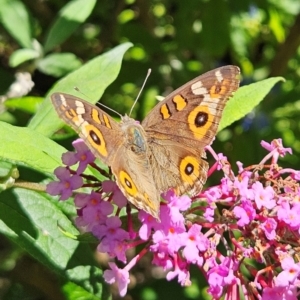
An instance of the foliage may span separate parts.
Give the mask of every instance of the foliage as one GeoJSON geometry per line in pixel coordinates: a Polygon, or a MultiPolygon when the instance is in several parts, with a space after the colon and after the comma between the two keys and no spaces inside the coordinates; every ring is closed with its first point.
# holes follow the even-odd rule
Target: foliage
{"type": "MultiPolygon", "coordinates": [[[[60,203],[40,189],[53,178],[53,170],[61,164],[60,157],[75,136],[68,128],[61,129],[62,125],[49,102],[49,97],[54,91],[65,92],[79,96],[94,103],[101,98],[101,102],[122,114],[128,113],[145,77],[147,68],[152,68],[152,73],[133,113],[135,118],[141,120],[156,103],[155,95],[166,95],[173,89],[204,72],[220,65],[232,64],[240,66],[242,74],[242,86],[225,110],[221,125],[222,129],[212,147],[218,152],[222,149],[231,162],[242,161],[247,165],[257,162],[263,153],[258,145],[261,139],[269,141],[276,137],[282,137],[284,146],[292,147],[295,155],[284,158],[284,163],[288,168],[299,165],[300,142],[299,109],[300,94],[299,77],[300,72],[299,59],[300,3],[295,0],[278,1],[270,0],[257,1],[191,0],[187,3],[179,0],[158,1],[98,1],[92,0],[52,1],[0,0],[0,53],[1,57],[0,74],[2,79],[0,105],[0,206],[0,221],[1,241],[7,250],[2,257],[2,274],[9,279],[9,284],[0,293],[7,299],[13,299],[15,287],[21,282],[23,299],[28,293],[37,297],[47,290],[42,279],[53,282],[61,298],[105,299],[109,297],[108,288],[102,281],[102,271],[95,259],[89,245],[66,237],[66,232],[76,236],[78,232],[71,221],[76,214],[72,201],[60,203]],[[53,273],[44,273],[34,286],[25,276],[16,280],[9,276],[20,266],[28,257],[27,252],[37,260],[29,265],[42,264],[53,273]],[[29,96],[25,97],[32,85],[24,87],[23,81],[17,81],[27,92],[21,93],[18,85],[12,86],[15,71],[29,72],[35,85],[29,96]],[[287,80],[283,83],[273,86],[283,78],[287,80]],[[76,85],[81,92],[74,91],[76,85]]],[[[129,293],[149,300],[153,294],[162,295],[167,283],[151,282],[144,273],[145,286],[139,285],[129,293]]],[[[198,298],[203,282],[184,291],[189,299],[198,298]]],[[[216,182],[217,178],[212,178],[208,184],[216,182]]]]}

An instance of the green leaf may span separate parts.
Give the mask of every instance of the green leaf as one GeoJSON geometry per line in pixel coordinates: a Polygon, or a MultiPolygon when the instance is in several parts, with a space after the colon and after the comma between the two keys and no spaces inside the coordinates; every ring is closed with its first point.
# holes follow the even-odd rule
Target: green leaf
{"type": "Polygon", "coordinates": [[[63,7],[63,9],[58,13],[58,17],[55,22],[52,26],[46,38],[46,41],[44,47],[44,51],[47,52],[51,50],[55,47],[63,42],[75,31],[78,26],[84,22],[91,13],[96,3],[96,0],[73,0],[63,7]]]}
{"type": "Polygon", "coordinates": [[[281,77],[274,77],[270,78],[245,86],[239,88],[234,95],[234,97],[229,100],[225,107],[218,131],[220,131],[234,122],[240,119],[253,110],[264,98],[269,92],[276,83],[281,81],[285,81],[285,79],[281,77]]]}
{"type": "Polygon", "coordinates": [[[40,97],[28,96],[27,97],[17,98],[7,99],[4,103],[5,107],[8,108],[18,109],[28,113],[33,114],[35,113],[42,102],[43,100],[44,99],[40,97]]]}
{"type": "Polygon", "coordinates": [[[11,113],[7,111],[6,111],[0,114],[0,122],[3,122],[1,121],[12,124],[17,124],[18,121],[16,117],[11,113]]]}
{"type": "Polygon", "coordinates": [[[13,52],[11,56],[9,58],[9,63],[10,67],[15,67],[27,61],[38,58],[39,56],[39,55],[38,51],[31,49],[25,48],[27,49],[19,49],[13,52]]]}
{"type": "Polygon", "coordinates": [[[202,2],[202,6],[203,7],[199,8],[206,12],[201,16],[201,21],[203,25],[202,30],[200,34],[202,47],[201,46],[202,51],[205,50],[212,56],[219,57],[224,55],[229,46],[230,38],[229,34],[230,32],[230,6],[229,2],[221,0],[215,0],[213,1],[208,1],[202,2]],[[218,9],[215,8],[218,7],[218,9]]]}
{"type": "MultiPolygon", "coordinates": [[[[71,282],[68,282],[68,283],[64,285],[62,289],[66,299],[71,300],[99,300],[99,298],[95,296],[93,296],[89,293],[85,291],[77,285],[71,282]]],[[[103,299],[105,299],[104,297],[103,299]]]]}
{"type": "Polygon", "coordinates": [[[31,39],[32,39],[31,32],[31,28],[30,19],[25,5],[21,1],[15,0],[0,0],[0,18],[3,25],[10,34],[22,47],[27,48],[32,48],[32,44],[31,39]]]}
{"type": "Polygon", "coordinates": [[[44,58],[39,61],[38,64],[38,69],[42,72],[49,75],[56,77],[61,77],[79,68],[82,64],[80,60],[72,53],[54,53],[48,55],[44,58]]]}
{"type": "Polygon", "coordinates": [[[95,264],[90,248],[86,244],[81,244],[74,240],[66,237],[61,233],[57,225],[58,221],[65,228],[74,235],[78,234],[78,230],[73,226],[71,222],[60,210],[55,203],[50,201],[46,195],[25,189],[17,188],[1,193],[0,202],[0,232],[5,235],[38,260],[50,269],[54,271],[67,280],[75,282],[85,290],[89,292],[90,296],[95,295],[102,299],[107,298],[107,292],[103,283],[102,272],[95,264]]]}
{"type": "Polygon", "coordinates": [[[2,161],[0,161],[0,180],[1,182],[2,178],[6,178],[6,177],[10,176],[10,175],[12,171],[15,167],[11,163],[2,161]]]}
{"type": "Polygon", "coordinates": [[[77,85],[84,93],[91,98],[86,101],[96,103],[102,95],[107,86],[114,81],[118,74],[120,69],[123,56],[125,52],[132,44],[130,43],[126,43],[120,45],[109,51],[91,60],[87,63],[77,70],[71,73],[59,81],[57,83],[48,93],[46,99],[41,106],[38,112],[31,120],[29,124],[29,127],[47,136],[50,136],[61,127],[63,123],[58,117],[52,106],[50,99],[50,95],[54,92],[63,92],[79,96],[77,95],[80,94],[73,89],[77,85]]]}
{"type": "Polygon", "coordinates": [[[135,12],[131,9],[124,9],[126,10],[122,10],[122,12],[118,15],[118,19],[117,17],[119,23],[123,24],[128,22],[134,19],[135,15],[135,12]]]}
{"type": "Polygon", "coordinates": [[[26,166],[34,169],[53,177],[53,173],[54,169],[61,165],[61,157],[62,153],[66,152],[66,149],[57,144],[48,138],[28,128],[13,126],[4,122],[0,122],[0,159],[16,164],[26,166]]]}
{"type": "Polygon", "coordinates": [[[15,181],[19,176],[19,174],[18,170],[15,165],[12,165],[11,163],[3,161],[0,161],[0,192],[4,190],[13,186],[15,182],[15,181]]]}

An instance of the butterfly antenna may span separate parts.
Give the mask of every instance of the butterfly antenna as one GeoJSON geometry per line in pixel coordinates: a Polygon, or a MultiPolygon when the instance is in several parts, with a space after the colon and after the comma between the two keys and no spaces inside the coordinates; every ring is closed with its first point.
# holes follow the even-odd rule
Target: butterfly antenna
{"type": "MultiPolygon", "coordinates": [[[[113,112],[119,116],[120,116],[121,120],[122,119],[122,115],[113,109],[99,102],[95,103],[113,112]]],[[[78,87],[74,87],[74,89],[86,97],[89,98],[88,96],[83,93],[82,93],[78,87]]]]}
{"type": "Polygon", "coordinates": [[[147,80],[151,73],[151,69],[149,68],[145,79],[141,88],[137,96],[137,97],[134,102],[130,110],[129,115],[130,116],[134,107],[136,104],[145,85],[147,80]]]}

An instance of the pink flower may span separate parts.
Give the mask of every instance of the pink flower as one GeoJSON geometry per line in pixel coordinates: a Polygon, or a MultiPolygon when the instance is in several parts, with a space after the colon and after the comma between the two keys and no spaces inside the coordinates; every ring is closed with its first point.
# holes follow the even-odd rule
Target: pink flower
{"type": "Polygon", "coordinates": [[[201,266],[203,262],[203,258],[204,257],[200,256],[199,250],[203,252],[207,250],[209,242],[208,241],[207,237],[202,234],[201,231],[201,226],[197,224],[193,224],[191,228],[189,229],[187,233],[184,234],[185,237],[184,242],[183,254],[187,261],[188,262],[201,266]]]}
{"type": "Polygon", "coordinates": [[[211,203],[218,201],[221,197],[222,195],[222,191],[219,186],[215,186],[217,187],[213,187],[209,188],[203,193],[205,197],[207,197],[208,202],[211,203]]]}
{"type": "Polygon", "coordinates": [[[224,280],[223,276],[222,276],[216,271],[212,271],[214,272],[210,272],[208,279],[209,289],[208,287],[208,292],[214,297],[218,299],[222,294],[223,290],[224,280]]]}
{"type": "Polygon", "coordinates": [[[260,208],[264,207],[268,209],[272,209],[276,204],[276,202],[274,198],[275,194],[273,189],[271,186],[267,186],[265,189],[262,184],[263,183],[256,181],[252,186],[252,190],[253,188],[255,202],[257,206],[258,209],[262,209],[260,208]]]}
{"type": "Polygon", "coordinates": [[[277,227],[277,222],[272,218],[268,218],[265,222],[261,224],[261,227],[265,234],[268,240],[274,240],[276,236],[276,231],[275,231],[277,227]]]}
{"type": "Polygon", "coordinates": [[[81,215],[76,219],[76,223],[81,226],[86,227],[86,230],[93,231],[95,226],[99,226],[101,224],[105,224],[107,219],[108,215],[112,214],[113,210],[113,205],[106,201],[101,199],[101,195],[97,193],[93,192],[87,197],[83,198],[82,194],[76,195],[75,202],[82,204],[85,202],[84,206],[81,210],[81,215]]]}
{"type": "Polygon", "coordinates": [[[112,180],[106,180],[102,182],[102,184],[103,192],[108,193],[113,193],[113,200],[116,205],[120,208],[121,208],[125,207],[128,202],[127,198],[126,198],[117,185],[116,182],[110,181],[112,180]]]}
{"type": "Polygon", "coordinates": [[[104,237],[100,243],[97,247],[98,252],[106,253],[111,257],[117,257],[118,260],[124,262],[122,263],[126,263],[127,262],[126,253],[127,249],[128,251],[129,246],[125,241],[120,239],[121,240],[116,239],[114,240],[108,237],[104,237]]]}
{"type": "Polygon", "coordinates": [[[129,272],[125,269],[119,269],[116,265],[115,263],[111,262],[109,264],[111,270],[105,270],[103,276],[104,278],[107,283],[111,284],[115,282],[117,283],[120,295],[123,297],[126,295],[127,291],[127,287],[130,281],[129,278],[129,272]]]}
{"type": "MultiPolygon", "coordinates": [[[[170,219],[171,217],[171,222],[176,223],[184,224],[184,218],[182,214],[183,211],[185,211],[190,208],[191,204],[191,199],[187,196],[185,195],[177,197],[173,190],[171,189],[166,193],[162,195],[164,199],[168,201],[167,207],[169,208],[169,211],[164,211],[168,214],[164,216],[162,214],[163,210],[161,210],[161,213],[160,218],[163,219],[165,218],[170,219]]],[[[161,224],[166,223],[164,219],[161,224]]]]}
{"type": "Polygon", "coordinates": [[[250,201],[242,201],[241,205],[239,206],[234,207],[233,211],[235,215],[239,220],[237,222],[238,225],[242,227],[243,226],[248,225],[251,221],[255,219],[256,213],[256,212],[252,205],[250,201]]]}
{"type": "Polygon", "coordinates": [[[264,288],[262,298],[260,299],[265,300],[297,300],[297,291],[296,287],[289,288],[277,286],[273,287],[268,287],[264,288]]]}
{"type": "Polygon", "coordinates": [[[292,170],[291,177],[294,179],[299,181],[300,179],[300,171],[296,170],[292,170]]]}
{"type": "Polygon", "coordinates": [[[214,297],[219,298],[222,294],[224,286],[225,288],[228,284],[229,288],[233,285],[240,284],[240,280],[235,276],[233,272],[237,269],[238,265],[238,264],[234,262],[231,258],[228,257],[223,260],[220,265],[216,265],[210,269],[207,273],[208,275],[209,291],[214,297]]]}
{"type": "MultiPolygon", "coordinates": [[[[140,210],[138,214],[138,217],[142,224],[139,230],[139,237],[143,240],[147,240],[149,239],[153,229],[155,230],[161,228],[161,226],[154,217],[147,213],[141,210],[140,210]]],[[[165,206],[161,208],[161,212],[163,210],[169,209],[165,206]]]]}
{"type": "Polygon", "coordinates": [[[126,242],[127,239],[129,239],[129,233],[124,230],[125,229],[120,228],[121,224],[121,220],[116,216],[107,218],[105,224],[96,225],[92,229],[93,234],[98,237],[101,241],[97,248],[99,252],[108,253],[112,257],[117,256],[118,259],[126,263],[126,257],[125,253],[128,248],[128,244],[126,242]]]}
{"type": "Polygon", "coordinates": [[[253,189],[249,188],[249,176],[251,176],[252,175],[247,173],[249,172],[244,172],[246,173],[243,173],[242,177],[235,178],[234,184],[234,188],[236,188],[242,198],[242,199],[249,200],[254,200],[254,194],[253,189]]]}
{"type": "Polygon", "coordinates": [[[95,158],[95,157],[86,145],[82,139],[76,139],[72,144],[76,151],[77,152],[68,152],[64,154],[63,153],[62,159],[63,163],[68,166],[71,166],[79,162],[79,165],[77,169],[77,174],[81,174],[86,168],[88,164],[94,162],[95,158]]]}
{"type": "Polygon", "coordinates": [[[222,178],[221,181],[221,186],[220,184],[221,192],[223,195],[224,196],[231,196],[232,194],[233,186],[233,182],[228,178],[222,178]]]}
{"type": "Polygon", "coordinates": [[[173,271],[168,272],[166,279],[169,281],[173,279],[177,276],[178,277],[178,281],[181,285],[182,286],[190,286],[191,284],[190,278],[190,274],[187,268],[187,263],[181,260],[178,259],[180,258],[176,255],[174,258],[174,265],[175,267],[173,271]]]}
{"type": "Polygon", "coordinates": [[[93,234],[97,236],[100,240],[101,239],[105,236],[111,240],[122,240],[127,239],[129,238],[128,234],[125,230],[121,228],[122,223],[119,217],[115,216],[113,216],[106,219],[105,224],[102,224],[93,228],[93,234]]]}
{"type": "Polygon", "coordinates": [[[181,211],[185,211],[190,208],[191,204],[191,199],[187,196],[186,195],[180,196],[176,196],[176,195],[172,189],[167,192],[167,193],[163,195],[165,200],[169,201],[168,205],[170,208],[175,207],[179,210],[181,211]]]}
{"type": "Polygon", "coordinates": [[[300,222],[300,217],[299,219],[300,213],[300,205],[299,203],[295,203],[291,209],[290,207],[290,205],[287,201],[283,201],[280,205],[278,209],[277,216],[278,214],[278,219],[283,221],[294,228],[299,228],[300,222]]]}
{"type": "Polygon", "coordinates": [[[72,196],[73,192],[73,190],[75,190],[81,187],[83,183],[82,178],[78,175],[71,175],[70,171],[64,167],[58,167],[54,172],[54,173],[59,180],[58,182],[54,181],[49,183],[46,188],[46,192],[50,194],[51,195],[61,195],[59,200],[65,200],[72,196]]]}
{"type": "Polygon", "coordinates": [[[281,265],[283,270],[277,277],[275,281],[276,286],[287,287],[291,284],[294,284],[295,280],[296,280],[300,273],[300,265],[299,263],[295,263],[292,257],[286,257],[281,261],[281,265]]]}
{"type": "Polygon", "coordinates": [[[153,235],[153,244],[150,248],[151,250],[155,252],[156,251],[160,252],[161,251],[165,252],[166,250],[169,255],[174,255],[174,253],[178,251],[181,246],[183,245],[181,233],[185,231],[185,229],[184,228],[176,227],[170,227],[168,232],[166,233],[162,230],[157,230],[153,235]]]}
{"type": "Polygon", "coordinates": [[[78,208],[82,208],[82,207],[86,206],[89,200],[91,195],[89,194],[81,193],[77,193],[74,198],[74,202],[76,207],[78,208]]]}
{"type": "Polygon", "coordinates": [[[213,222],[214,220],[214,215],[216,207],[216,206],[213,202],[211,205],[205,208],[205,213],[204,211],[203,217],[209,222],[213,222]]]}
{"type": "Polygon", "coordinates": [[[282,143],[282,139],[278,138],[280,139],[275,139],[270,143],[264,142],[266,141],[261,141],[261,146],[270,152],[275,151],[282,157],[283,157],[287,154],[286,153],[292,154],[292,149],[290,148],[284,148],[282,143]]]}

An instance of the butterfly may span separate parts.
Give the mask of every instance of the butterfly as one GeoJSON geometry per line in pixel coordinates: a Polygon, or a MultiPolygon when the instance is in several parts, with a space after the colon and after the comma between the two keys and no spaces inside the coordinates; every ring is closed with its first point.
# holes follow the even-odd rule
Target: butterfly
{"type": "Polygon", "coordinates": [[[174,190],[177,195],[187,193],[191,196],[197,195],[202,189],[207,179],[208,166],[204,149],[208,145],[210,145],[216,134],[225,104],[238,88],[240,71],[238,67],[229,65],[212,70],[195,78],[174,91],[152,109],[141,124],[126,115],[122,117],[120,122],[116,122],[111,116],[96,106],[74,96],[63,93],[55,93],[51,95],[51,101],[60,118],[77,132],[93,153],[97,157],[110,167],[120,189],[129,201],[139,209],[143,210],[159,220],[160,194],[170,189],[174,190]]]}

